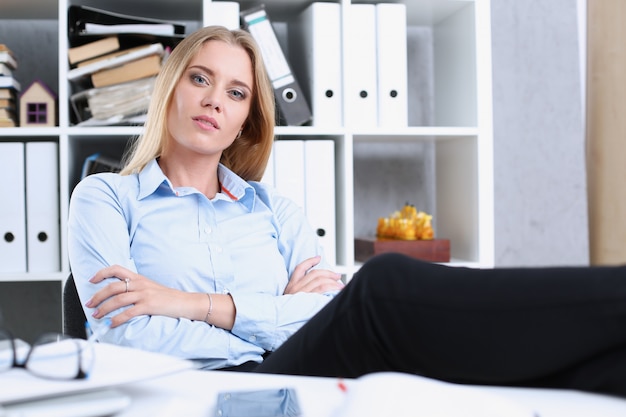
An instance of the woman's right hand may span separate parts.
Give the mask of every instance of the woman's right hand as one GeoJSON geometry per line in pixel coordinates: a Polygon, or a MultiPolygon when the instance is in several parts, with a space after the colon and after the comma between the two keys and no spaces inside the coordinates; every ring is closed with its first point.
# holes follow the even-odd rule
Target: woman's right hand
{"type": "Polygon", "coordinates": [[[127,322],[134,317],[142,315],[158,315],[176,318],[187,318],[191,320],[204,320],[208,317],[207,310],[211,304],[211,311],[210,324],[227,329],[231,329],[234,323],[235,311],[232,299],[229,294],[214,294],[209,298],[206,293],[187,292],[167,287],[118,265],[113,265],[99,270],[89,281],[95,284],[114,278],[111,283],[98,290],[85,305],[90,308],[94,308],[92,317],[99,319],[122,307],[130,307],[112,317],[112,328],[127,322]]]}
{"type": "Polygon", "coordinates": [[[317,256],[305,260],[295,268],[289,281],[284,291],[284,294],[294,294],[299,292],[320,293],[331,291],[341,290],[345,286],[341,280],[341,275],[332,271],[319,269],[311,269],[321,261],[321,257],[317,256]]]}

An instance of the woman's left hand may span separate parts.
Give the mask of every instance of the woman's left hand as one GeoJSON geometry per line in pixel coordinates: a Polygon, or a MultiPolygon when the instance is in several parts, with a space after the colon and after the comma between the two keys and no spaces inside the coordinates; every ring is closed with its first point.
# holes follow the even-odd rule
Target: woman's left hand
{"type": "Polygon", "coordinates": [[[100,270],[88,281],[95,284],[102,282],[106,279],[115,278],[115,280],[95,293],[85,305],[90,308],[95,308],[92,316],[99,319],[120,308],[129,306],[126,310],[112,317],[112,327],[118,326],[139,315],[162,315],[176,318],[187,317],[185,298],[190,294],[164,286],[128,269],[118,265],[114,265],[100,270]]]}
{"type": "Polygon", "coordinates": [[[327,270],[315,269],[311,269],[321,261],[321,256],[315,256],[304,261],[296,266],[288,283],[283,294],[294,294],[299,292],[322,293],[329,291],[341,290],[344,286],[340,274],[327,270]]]}

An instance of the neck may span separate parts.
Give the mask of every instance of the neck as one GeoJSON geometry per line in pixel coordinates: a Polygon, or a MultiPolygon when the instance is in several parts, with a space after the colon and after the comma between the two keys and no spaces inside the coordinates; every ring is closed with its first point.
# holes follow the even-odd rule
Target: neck
{"type": "Polygon", "coordinates": [[[192,161],[186,161],[183,163],[174,161],[170,158],[164,157],[159,158],[159,164],[163,172],[175,187],[193,187],[206,196],[211,199],[220,191],[220,186],[217,171],[218,162],[211,161],[204,158],[200,160],[192,161]]]}

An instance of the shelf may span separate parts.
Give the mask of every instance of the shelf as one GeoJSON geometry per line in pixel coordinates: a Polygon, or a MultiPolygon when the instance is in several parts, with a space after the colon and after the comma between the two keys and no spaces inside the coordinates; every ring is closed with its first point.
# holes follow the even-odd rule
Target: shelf
{"type": "MultiPolygon", "coordinates": [[[[452,259],[449,265],[487,267],[493,264],[493,153],[491,115],[490,30],[485,23],[489,15],[489,0],[389,0],[407,5],[408,73],[414,75],[409,84],[409,126],[400,128],[363,128],[358,125],[329,128],[306,126],[276,126],[276,140],[329,138],[335,142],[336,212],[338,271],[350,277],[360,266],[353,256],[354,236],[370,226],[375,214],[386,215],[389,208],[410,199],[422,202],[432,209],[440,229],[451,239],[452,259]]],[[[60,128],[0,128],[0,141],[55,140],[59,142],[61,204],[62,252],[67,251],[65,231],[69,197],[74,186],[79,181],[84,158],[97,150],[115,156],[121,155],[128,141],[142,133],[142,126],[69,126],[69,96],[73,88],[67,80],[67,7],[71,4],[84,5],[126,14],[166,19],[186,24],[189,33],[202,24],[203,0],[3,0],[0,9],[1,20],[17,20],[11,24],[21,26],[20,19],[45,19],[57,24],[59,31],[54,59],[50,59],[59,96],[60,128]]],[[[241,11],[263,3],[278,31],[279,40],[283,42],[288,22],[312,0],[246,0],[239,3],[241,11]]],[[[62,272],[47,274],[0,275],[0,280],[64,279],[70,265],[64,259],[62,272]]],[[[382,3],[377,0],[326,0],[339,3],[344,14],[349,12],[351,3],[382,3]]],[[[22,85],[40,75],[34,72],[24,77],[22,85]]],[[[29,50],[38,39],[29,39],[24,49],[29,50]]],[[[25,31],[15,37],[32,37],[31,31],[25,31]]],[[[345,45],[347,36],[344,32],[338,43],[345,45]]],[[[347,56],[343,50],[344,63],[347,56]]]]}
{"type": "Polygon", "coordinates": [[[465,137],[474,137],[479,134],[479,130],[474,127],[410,127],[398,129],[380,129],[352,130],[355,142],[377,142],[400,141],[406,141],[430,139],[439,139],[465,137]]]}
{"type": "Polygon", "coordinates": [[[57,136],[61,134],[60,128],[56,127],[35,128],[17,127],[11,127],[9,128],[0,128],[0,140],[14,140],[17,138],[46,137],[52,137],[57,136]]]}
{"type": "Polygon", "coordinates": [[[55,273],[0,273],[0,282],[8,282],[21,281],[25,282],[48,281],[63,281],[67,278],[67,274],[60,272],[55,273]]]}

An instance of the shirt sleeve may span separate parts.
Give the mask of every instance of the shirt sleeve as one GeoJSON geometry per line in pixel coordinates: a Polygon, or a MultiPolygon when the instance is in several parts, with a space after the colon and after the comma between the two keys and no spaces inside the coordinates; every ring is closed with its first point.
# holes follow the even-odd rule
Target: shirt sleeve
{"type": "MultiPolygon", "coordinates": [[[[243,339],[256,344],[268,351],[273,351],[328,303],[338,292],[334,291],[323,294],[315,293],[301,293],[286,295],[256,294],[235,292],[231,293],[236,307],[236,319],[232,332],[243,339]]],[[[267,201],[273,211],[278,231],[278,244],[290,278],[296,266],[308,258],[318,255],[322,255],[322,261],[314,269],[331,269],[324,257],[323,250],[313,229],[309,224],[302,209],[290,200],[265,189],[258,191],[260,198],[267,201]]]]}
{"type": "MultiPolygon", "coordinates": [[[[68,248],[71,267],[80,297],[83,304],[100,289],[113,281],[107,280],[97,285],[87,282],[102,267],[118,264],[136,272],[136,266],[130,255],[130,242],[131,236],[123,205],[125,197],[120,193],[138,193],[137,187],[119,186],[121,181],[137,181],[131,176],[120,176],[116,174],[97,174],[85,178],[75,189],[71,197],[68,224],[68,248]]],[[[205,322],[159,316],[139,316],[124,325],[108,331],[103,338],[107,342],[168,354],[189,359],[202,358],[208,368],[216,368],[240,363],[250,360],[259,360],[264,350],[255,344],[242,339],[228,331],[209,325],[205,322]]],[[[83,307],[93,330],[98,328],[103,324],[91,316],[93,310],[83,307]]],[[[111,312],[110,316],[117,314],[120,310],[111,312]]]]}

